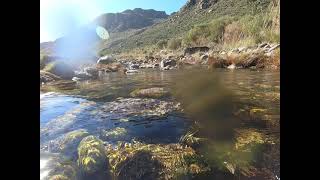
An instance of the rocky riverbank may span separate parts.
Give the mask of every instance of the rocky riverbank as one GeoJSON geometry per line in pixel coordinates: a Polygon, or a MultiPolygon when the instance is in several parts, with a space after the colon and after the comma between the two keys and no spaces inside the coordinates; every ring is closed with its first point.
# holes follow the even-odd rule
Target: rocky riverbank
{"type": "Polygon", "coordinates": [[[262,43],[258,45],[250,47],[243,47],[227,50],[216,50],[205,47],[190,47],[183,50],[177,51],[162,50],[152,56],[147,56],[139,55],[135,56],[119,55],[108,55],[97,59],[97,64],[86,64],[74,70],[60,60],[54,60],[51,57],[47,64],[43,64],[47,61],[43,61],[42,68],[40,71],[40,83],[46,83],[52,81],[57,81],[62,79],[69,80],[78,81],[92,79],[96,79],[100,76],[107,73],[116,72],[127,74],[137,73],[141,69],[149,68],[154,69],[166,70],[199,66],[211,69],[214,68],[241,69],[263,69],[280,70],[280,44],[262,43]]]}

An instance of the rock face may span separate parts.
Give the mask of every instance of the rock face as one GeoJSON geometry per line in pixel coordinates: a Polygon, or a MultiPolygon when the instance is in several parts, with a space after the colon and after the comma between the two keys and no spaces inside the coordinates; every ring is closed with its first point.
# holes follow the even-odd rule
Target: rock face
{"type": "Polygon", "coordinates": [[[133,97],[141,97],[154,98],[158,98],[165,97],[169,95],[169,92],[165,90],[163,89],[165,88],[161,88],[155,87],[156,88],[152,88],[146,89],[136,90],[129,94],[133,97]]]}
{"type": "Polygon", "coordinates": [[[218,0],[188,0],[188,1],[185,6],[183,6],[182,10],[184,11],[192,8],[196,8],[202,10],[207,9],[211,6],[215,4],[218,0]]]}
{"type": "Polygon", "coordinates": [[[167,18],[169,16],[163,11],[156,11],[151,9],[149,10],[144,10],[140,8],[138,8],[131,10],[127,10],[120,13],[107,13],[100,16],[94,21],[94,23],[101,26],[105,28],[110,32],[120,32],[125,31],[131,29],[139,29],[152,25],[159,20],[167,18]]]}
{"type": "Polygon", "coordinates": [[[78,157],[79,157],[78,161],[78,165],[83,176],[90,175],[102,171],[100,170],[104,171],[107,166],[107,160],[103,143],[101,140],[94,136],[86,136],[80,143],[78,149],[78,157]]]}

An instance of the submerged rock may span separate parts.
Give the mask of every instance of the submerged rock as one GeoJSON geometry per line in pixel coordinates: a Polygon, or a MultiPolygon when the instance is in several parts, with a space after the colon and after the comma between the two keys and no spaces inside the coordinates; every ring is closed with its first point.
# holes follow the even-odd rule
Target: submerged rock
{"type": "Polygon", "coordinates": [[[89,134],[86,130],[82,129],[80,129],[68,133],[61,143],[60,146],[61,152],[66,156],[71,158],[72,159],[76,159],[77,155],[77,149],[79,144],[83,138],[89,136],[89,134]]]}
{"type": "Polygon", "coordinates": [[[78,154],[79,158],[78,160],[78,164],[80,171],[81,174],[85,176],[88,175],[94,175],[92,174],[97,173],[105,171],[105,170],[107,166],[107,160],[103,143],[101,140],[94,136],[86,136],[80,143],[78,149],[78,154]]]}
{"type": "Polygon", "coordinates": [[[122,138],[127,135],[127,130],[125,128],[117,127],[115,128],[107,131],[105,130],[102,131],[102,139],[107,140],[116,140],[120,138],[122,138]]]}
{"type": "Polygon", "coordinates": [[[165,90],[163,89],[165,88],[153,87],[155,88],[143,89],[138,90],[140,89],[138,89],[130,93],[131,96],[134,97],[139,97],[156,98],[160,98],[165,97],[169,95],[169,92],[165,90]]]}
{"type": "Polygon", "coordinates": [[[107,154],[109,161],[112,173],[119,179],[130,179],[134,180],[143,179],[174,179],[183,176],[186,178],[190,178],[196,175],[207,172],[210,170],[205,163],[196,160],[197,156],[195,152],[192,148],[183,146],[179,144],[170,144],[166,145],[156,144],[146,144],[134,141],[133,143],[120,143],[115,147],[107,146],[107,154]]]}

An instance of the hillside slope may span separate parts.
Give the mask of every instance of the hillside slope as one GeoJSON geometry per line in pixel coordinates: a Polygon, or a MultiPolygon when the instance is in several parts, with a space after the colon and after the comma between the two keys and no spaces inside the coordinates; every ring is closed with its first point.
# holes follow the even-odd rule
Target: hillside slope
{"type": "Polygon", "coordinates": [[[271,0],[189,0],[180,10],[179,12],[175,13],[163,22],[151,26],[145,30],[137,33],[137,32],[131,34],[122,39],[115,41],[112,38],[101,44],[102,54],[113,53],[128,51],[139,48],[154,46],[161,40],[167,40],[174,38],[181,38],[196,25],[206,23],[208,23],[213,20],[225,16],[237,18],[247,15],[254,15],[266,12],[270,4],[271,0]]]}

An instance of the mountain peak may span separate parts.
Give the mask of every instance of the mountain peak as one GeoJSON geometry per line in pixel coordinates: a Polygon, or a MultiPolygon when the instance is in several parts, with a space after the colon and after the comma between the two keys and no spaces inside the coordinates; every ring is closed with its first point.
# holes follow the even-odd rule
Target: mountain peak
{"type": "Polygon", "coordinates": [[[139,29],[152,25],[159,20],[167,18],[169,15],[166,14],[165,11],[158,11],[151,9],[147,9],[147,10],[139,8],[136,8],[132,10],[126,10],[120,13],[106,13],[100,16],[94,20],[94,24],[101,26],[105,28],[110,32],[120,32],[125,31],[131,29],[139,29]]]}

